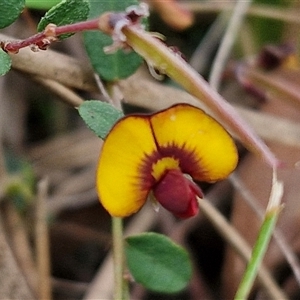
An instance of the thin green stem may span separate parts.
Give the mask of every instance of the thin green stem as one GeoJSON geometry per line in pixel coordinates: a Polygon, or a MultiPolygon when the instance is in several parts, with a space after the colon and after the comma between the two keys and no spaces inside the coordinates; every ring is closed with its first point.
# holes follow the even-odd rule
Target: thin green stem
{"type": "Polygon", "coordinates": [[[112,220],[113,247],[114,269],[114,279],[115,283],[114,294],[114,300],[129,300],[128,289],[128,281],[124,277],[124,253],[123,230],[123,219],[121,218],[113,217],[112,220]]]}
{"type": "Polygon", "coordinates": [[[271,193],[268,205],[263,223],[259,232],[258,237],[253,248],[251,258],[248,264],[238,289],[235,296],[235,300],[247,299],[257,275],[258,270],[262,263],[262,261],[266,252],[271,238],[274,231],[275,227],[281,208],[280,202],[282,197],[283,191],[283,184],[277,181],[276,170],[274,170],[273,175],[273,184],[271,193]]]}
{"type": "Polygon", "coordinates": [[[275,211],[267,216],[266,217],[260,230],[259,236],[253,249],[251,260],[250,260],[239,287],[235,296],[235,300],[246,299],[248,296],[253,285],[253,283],[256,277],[259,266],[260,266],[267,248],[275,226],[278,216],[278,212],[275,211]]]}

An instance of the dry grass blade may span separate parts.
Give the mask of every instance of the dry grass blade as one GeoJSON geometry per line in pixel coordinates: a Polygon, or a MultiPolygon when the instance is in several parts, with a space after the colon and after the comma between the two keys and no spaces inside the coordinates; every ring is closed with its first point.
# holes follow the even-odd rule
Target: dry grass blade
{"type": "Polygon", "coordinates": [[[11,247],[14,254],[15,258],[23,273],[26,277],[26,280],[33,294],[36,296],[38,295],[38,276],[35,262],[33,257],[32,248],[30,244],[29,237],[27,230],[26,225],[16,208],[12,203],[7,201],[4,204],[3,210],[5,223],[9,234],[11,247]]]}
{"type": "Polygon", "coordinates": [[[251,4],[251,1],[238,1],[235,5],[233,13],[229,21],[229,23],[222,40],[215,59],[214,59],[212,67],[210,74],[209,81],[210,85],[216,90],[219,90],[222,75],[233,45],[237,37],[238,33],[248,9],[251,4]]]}
{"type": "Polygon", "coordinates": [[[83,99],[77,95],[78,94],[72,91],[72,90],[61,84],[56,81],[53,80],[40,77],[34,77],[34,80],[41,84],[54,93],[59,96],[61,100],[67,104],[72,106],[73,107],[77,107],[81,104],[83,103],[84,99],[83,99]]]}
{"type": "Polygon", "coordinates": [[[27,284],[25,279],[15,260],[12,252],[5,236],[4,229],[2,222],[2,214],[0,217],[0,249],[1,257],[0,278],[0,282],[1,298],[4,299],[35,299],[35,298],[27,284]]]}
{"type": "Polygon", "coordinates": [[[285,68],[279,68],[273,71],[263,71],[257,68],[245,65],[241,67],[238,76],[238,78],[242,83],[245,82],[252,85],[256,89],[260,91],[265,94],[267,99],[270,98],[270,99],[275,98],[292,105],[299,110],[300,106],[300,100],[299,77],[300,73],[298,69],[296,70],[285,68]]]}
{"type": "Polygon", "coordinates": [[[95,170],[99,154],[101,147],[102,141],[87,129],[84,129],[56,137],[44,143],[32,147],[29,152],[29,156],[36,173],[41,177],[47,176],[51,185],[51,193],[48,198],[47,204],[47,209],[48,213],[56,215],[67,209],[77,209],[81,207],[85,207],[97,201],[97,196],[94,188],[95,182],[95,170]]]}
{"type": "Polygon", "coordinates": [[[294,122],[284,118],[275,116],[267,113],[256,111],[250,109],[239,107],[238,110],[243,117],[250,123],[259,135],[263,138],[267,140],[276,142],[291,146],[300,147],[300,123],[294,122]]]}
{"type": "MultiPolygon", "coordinates": [[[[299,13],[292,8],[277,7],[273,5],[261,4],[252,4],[248,11],[248,15],[255,16],[283,21],[293,23],[300,24],[299,13]]],[[[231,10],[235,7],[233,3],[222,2],[212,1],[202,2],[188,1],[184,1],[185,6],[192,11],[205,14],[210,13],[218,13],[225,10],[231,10]]]]}

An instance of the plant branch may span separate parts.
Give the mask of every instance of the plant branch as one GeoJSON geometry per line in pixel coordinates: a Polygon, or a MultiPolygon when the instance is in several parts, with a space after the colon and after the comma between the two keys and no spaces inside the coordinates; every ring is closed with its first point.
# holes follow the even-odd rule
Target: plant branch
{"type": "MultiPolygon", "coordinates": [[[[94,92],[98,92],[99,90],[96,83],[93,70],[89,63],[85,61],[80,61],[70,56],[51,50],[35,52],[32,51],[28,48],[22,48],[18,54],[10,54],[12,61],[12,67],[17,70],[34,76],[51,79],[68,87],[74,88],[85,91],[94,92]]],[[[0,34],[0,40],[11,40],[12,38],[6,35],[0,34]]]]}
{"type": "Polygon", "coordinates": [[[2,46],[3,50],[9,53],[18,53],[20,49],[30,46],[36,46],[40,49],[45,50],[45,46],[46,47],[52,43],[50,42],[56,41],[59,36],[65,34],[74,33],[87,30],[98,30],[99,22],[98,18],[91,20],[61,26],[57,26],[54,24],[48,24],[45,29],[45,30],[30,37],[20,41],[2,42],[2,46]]]}

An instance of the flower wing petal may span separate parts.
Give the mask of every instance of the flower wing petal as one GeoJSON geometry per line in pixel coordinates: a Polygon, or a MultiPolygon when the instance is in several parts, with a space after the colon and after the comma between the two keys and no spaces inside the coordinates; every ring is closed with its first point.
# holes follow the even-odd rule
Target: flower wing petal
{"type": "Polygon", "coordinates": [[[164,155],[175,155],[180,161],[180,166],[182,171],[192,176],[195,180],[211,182],[225,178],[235,169],[238,160],[237,149],[232,139],[225,129],[215,120],[200,109],[187,104],[179,104],[151,116],[151,124],[154,135],[159,148],[158,151],[164,155]]]}
{"type": "Polygon", "coordinates": [[[117,122],[108,135],[103,145],[98,165],[97,174],[97,181],[96,186],[100,200],[105,209],[113,216],[123,217],[128,216],[138,211],[145,202],[150,189],[143,182],[143,177],[141,173],[141,164],[146,156],[156,151],[156,147],[148,117],[144,116],[130,116],[124,118],[117,122]]]}

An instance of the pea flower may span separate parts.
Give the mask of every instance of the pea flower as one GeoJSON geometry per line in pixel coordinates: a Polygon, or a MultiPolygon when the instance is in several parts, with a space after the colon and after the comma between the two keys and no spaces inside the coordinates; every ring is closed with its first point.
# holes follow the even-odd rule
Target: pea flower
{"type": "Polygon", "coordinates": [[[97,189],[100,200],[105,209],[113,216],[120,217],[126,217],[138,211],[145,203],[149,195],[153,195],[157,202],[176,216],[182,218],[188,218],[198,213],[198,205],[197,198],[203,198],[203,194],[200,188],[192,180],[198,181],[213,182],[224,179],[235,169],[238,159],[237,151],[234,142],[228,133],[218,122],[201,110],[188,104],[177,104],[165,110],[149,115],[136,114],[122,118],[115,124],[105,139],[99,161],[97,172],[97,189]]]}

